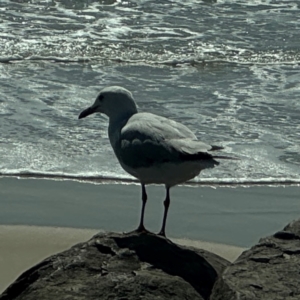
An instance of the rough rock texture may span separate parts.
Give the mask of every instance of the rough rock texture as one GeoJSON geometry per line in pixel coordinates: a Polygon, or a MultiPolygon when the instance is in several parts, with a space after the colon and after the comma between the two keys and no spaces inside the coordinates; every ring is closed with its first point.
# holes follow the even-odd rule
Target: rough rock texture
{"type": "Polygon", "coordinates": [[[269,237],[261,239],[257,245],[246,251],[230,266],[226,269],[215,285],[211,296],[211,300],[252,300],[256,299],[273,300],[293,300],[300,299],[300,220],[288,224],[283,231],[280,231],[269,237]]]}
{"type": "Polygon", "coordinates": [[[128,235],[112,233],[97,235],[87,242],[76,245],[66,251],[48,258],[22,274],[0,297],[1,300],[15,299],[24,300],[40,300],[47,299],[55,300],[68,299],[73,300],[82,299],[115,299],[124,300],[147,299],[151,300],[158,299],[209,299],[213,286],[218,277],[229,263],[221,257],[203,250],[179,246],[164,238],[150,234],[130,234],[128,235]]]}

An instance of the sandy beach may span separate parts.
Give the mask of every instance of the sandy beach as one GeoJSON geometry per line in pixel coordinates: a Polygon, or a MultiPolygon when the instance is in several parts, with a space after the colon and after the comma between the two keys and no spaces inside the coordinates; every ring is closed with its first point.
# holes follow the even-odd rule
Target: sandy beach
{"type": "MultiPolygon", "coordinates": [[[[140,189],[139,185],[103,184],[99,185],[73,181],[61,181],[37,179],[0,178],[0,292],[4,290],[21,272],[50,255],[62,251],[77,243],[88,239],[98,231],[130,231],[137,226],[140,210],[140,189]]],[[[298,203],[299,187],[295,186],[277,187],[258,186],[246,187],[197,187],[182,186],[172,189],[171,194],[172,199],[167,226],[167,235],[176,242],[206,249],[214,252],[230,260],[234,260],[243,250],[257,242],[259,238],[270,234],[282,228],[292,220],[298,218],[300,214],[300,208],[298,203]]],[[[149,202],[146,209],[145,224],[149,230],[157,232],[161,224],[164,190],[161,186],[149,186],[148,191],[149,202]]]]}

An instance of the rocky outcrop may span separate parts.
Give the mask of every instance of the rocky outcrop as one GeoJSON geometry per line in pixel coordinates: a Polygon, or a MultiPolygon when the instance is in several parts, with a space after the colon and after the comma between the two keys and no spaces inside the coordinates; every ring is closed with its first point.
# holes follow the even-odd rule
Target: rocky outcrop
{"type": "Polygon", "coordinates": [[[70,299],[74,300],[101,299],[126,299],[130,300],[141,299],[209,299],[214,284],[229,262],[218,256],[207,251],[179,246],[164,238],[150,234],[124,234],[109,233],[97,235],[87,242],[76,245],[66,251],[50,257],[22,274],[0,297],[1,300],[21,299],[26,300],[51,300],[70,299]]]}
{"type": "Polygon", "coordinates": [[[258,244],[246,251],[230,266],[226,269],[215,285],[211,296],[211,300],[257,300],[261,299],[268,300],[300,300],[300,220],[288,224],[283,230],[276,233],[272,236],[261,239],[258,244]]]}

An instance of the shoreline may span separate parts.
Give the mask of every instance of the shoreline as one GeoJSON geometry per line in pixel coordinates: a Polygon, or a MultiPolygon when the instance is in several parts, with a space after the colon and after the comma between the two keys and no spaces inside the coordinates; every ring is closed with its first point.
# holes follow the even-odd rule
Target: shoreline
{"type": "MultiPolygon", "coordinates": [[[[295,186],[275,187],[262,186],[242,187],[200,187],[178,186],[171,189],[171,203],[167,223],[167,236],[174,238],[183,238],[213,242],[244,247],[248,247],[254,244],[260,237],[272,234],[300,215],[300,208],[298,204],[299,188],[295,186]]],[[[136,228],[139,220],[141,204],[141,193],[140,186],[135,184],[106,184],[98,185],[90,183],[67,180],[60,181],[41,179],[19,179],[18,178],[0,178],[0,225],[26,225],[75,228],[100,229],[107,231],[130,231],[136,228]]],[[[157,232],[161,225],[165,192],[163,186],[147,185],[148,200],[145,215],[145,227],[153,232],[157,232]]]]}
{"type": "MultiPolygon", "coordinates": [[[[140,185],[140,183],[137,179],[133,178],[112,177],[92,176],[84,176],[56,174],[49,174],[34,172],[25,172],[23,173],[0,173],[0,181],[2,177],[3,178],[28,179],[54,180],[59,181],[73,181],[85,183],[100,184],[133,184],[140,185]]],[[[300,180],[294,179],[283,179],[275,180],[271,179],[253,180],[242,180],[238,181],[230,180],[221,180],[217,181],[204,179],[200,181],[188,181],[185,183],[177,185],[178,187],[182,186],[191,187],[233,187],[231,188],[240,187],[264,186],[277,187],[293,186],[300,187],[300,180]]],[[[160,185],[153,184],[153,185],[160,186],[160,185]]]]}

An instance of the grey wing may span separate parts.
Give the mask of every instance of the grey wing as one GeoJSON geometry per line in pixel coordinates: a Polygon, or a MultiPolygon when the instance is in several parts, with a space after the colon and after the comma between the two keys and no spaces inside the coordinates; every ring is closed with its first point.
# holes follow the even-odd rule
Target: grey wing
{"type": "Polygon", "coordinates": [[[169,162],[179,162],[185,160],[212,160],[212,156],[207,151],[211,149],[211,146],[197,140],[196,136],[184,125],[174,121],[158,116],[146,113],[140,113],[133,116],[121,130],[120,143],[116,154],[122,162],[128,166],[135,168],[142,167],[148,167],[157,164],[169,162]]]}

